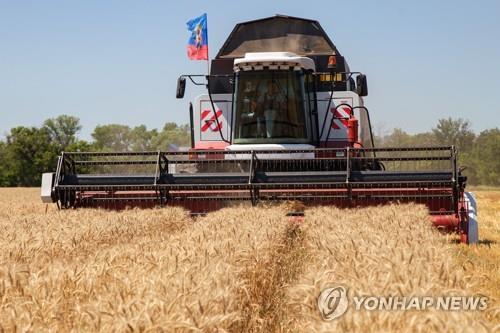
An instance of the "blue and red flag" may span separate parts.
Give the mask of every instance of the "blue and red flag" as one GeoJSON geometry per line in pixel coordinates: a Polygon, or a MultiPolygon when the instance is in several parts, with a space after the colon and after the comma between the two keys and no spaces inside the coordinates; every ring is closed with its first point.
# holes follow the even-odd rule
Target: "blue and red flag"
{"type": "Polygon", "coordinates": [[[207,15],[206,13],[196,18],[192,19],[186,23],[189,31],[192,33],[188,41],[187,52],[189,59],[194,60],[208,60],[208,43],[207,20],[207,15]]]}

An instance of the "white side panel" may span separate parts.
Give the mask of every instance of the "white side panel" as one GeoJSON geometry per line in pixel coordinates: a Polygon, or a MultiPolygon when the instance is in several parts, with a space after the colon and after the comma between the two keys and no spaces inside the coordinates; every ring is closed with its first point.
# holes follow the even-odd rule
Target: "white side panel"
{"type": "Polygon", "coordinates": [[[43,173],[42,175],[41,190],[41,199],[43,203],[52,203],[54,202],[52,198],[52,191],[54,176],[55,173],[43,173]]]}
{"type": "MultiPolygon", "coordinates": [[[[331,120],[335,113],[337,117],[349,117],[350,108],[347,106],[342,106],[335,108],[343,103],[353,107],[363,106],[363,100],[356,93],[349,91],[335,91],[333,94],[333,99],[330,105],[328,113],[327,108],[331,94],[328,92],[318,92],[317,96],[318,100],[318,111],[319,133],[322,133],[320,141],[326,141],[327,137],[328,137],[328,141],[347,141],[347,121],[339,119],[331,120]],[[329,137],[328,132],[331,123],[331,128],[329,137]],[[325,113],[326,115],[326,122],[325,119],[325,113]]],[[[354,116],[358,119],[360,124],[364,123],[365,114],[358,109],[354,109],[354,116]]],[[[359,131],[359,137],[365,137],[365,133],[362,132],[366,130],[363,126],[360,126],[359,131]]]]}
{"type": "Polygon", "coordinates": [[[212,97],[214,103],[216,114],[215,115],[208,95],[202,95],[198,96],[193,104],[193,118],[195,143],[223,142],[219,130],[219,126],[225,139],[229,140],[231,133],[231,120],[232,94],[213,94],[212,97]],[[217,115],[218,124],[217,125],[216,116],[217,115]]]}
{"type": "Polygon", "coordinates": [[[468,227],[467,244],[477,244],[479,241],[478,236],[478,232],[477,209],[477,205],[475,197],[472,192],[465,192],[465,200],[468,204],[468,216],[469,218],[468,227]]]}
{"type": "MultiPolygon", "coordinates": [[[[314,159],[315,155],[314,152],[306,152],[282,153],[275,154],[271,153],[258,153],[258,151],[269,151],[276,150],[280,151],[293,150],[305,150],[303,151],[312,150],[315,148],[313,145],[305,144],[237,144],[226,147],[226,150],[238,152],[239,151],[250,151],[252,150],[256,152],[256,157],[266,159],[314,159]]],[[[225,159],[244,159],[246,160],[251,159],[251,154],[243,154],[229,154],[225,155],[225,159]]]]}

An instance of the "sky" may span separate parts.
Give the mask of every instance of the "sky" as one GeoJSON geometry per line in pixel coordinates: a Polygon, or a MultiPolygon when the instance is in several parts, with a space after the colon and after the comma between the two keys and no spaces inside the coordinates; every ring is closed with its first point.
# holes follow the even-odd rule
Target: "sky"
{"type": "Polygon", "coordinates": [[[208,13],[209,54],[214,57],[236,23],[281,14],[318,20],[340,52],[347,60],[352,71],[361,71],[368,76],[369,95],[365,100],[377,134],[387,132],[396,127],[414,133],[431,130],[440,118],[468,118],[476,132],[500,126],[500,1],[344,1],[272,1],[254,0],[250,2],[228,1],[128,1],[121,0],[51,1],[0,0],[0,139],[14,126],[40,126],[44,120],[62,114],[69,114],[80,118],[83,128],[79,136],[89,140],[95,125],[115,123],[137,126],[143,124],[150,128],[161,128],[165,122],[189,123],[188,106],[190,99],[204,91],[188,83],[185,99],[175,100],[176,81],[180,74],[206,74],[207,62],[189,60],[185,54],[189,34],[185,24],[191,18],[208,13]]]}

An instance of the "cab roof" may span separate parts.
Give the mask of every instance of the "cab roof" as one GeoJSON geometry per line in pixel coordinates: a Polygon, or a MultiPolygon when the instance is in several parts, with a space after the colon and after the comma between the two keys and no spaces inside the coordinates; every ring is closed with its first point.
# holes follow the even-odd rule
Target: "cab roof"
{"type": "Polygon", "coordinates": [[[318,21],[301,18],[282,15],[276,15],[270,17],[239,23],[235,27],[217,54],[216,59],[239,58],[244,57],[246,53],[255,52],[290,52],[300,56],[323,55],[340,55],[340,54],[321,26],[318,21]]]}

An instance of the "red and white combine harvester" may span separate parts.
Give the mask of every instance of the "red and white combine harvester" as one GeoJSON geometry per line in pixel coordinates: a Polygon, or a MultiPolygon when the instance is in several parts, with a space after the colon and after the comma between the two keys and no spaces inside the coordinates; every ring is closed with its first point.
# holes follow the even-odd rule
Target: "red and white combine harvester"
{"type": "Polygon", "coordinates": [[[341,207],[358,207],[396,202],[413,202],[427,205],[435,225],[444,230],[458,232],[463,242],[474,243],[478,241],[475,200],[471,194],[465,191],[466,179],[457,165],[456,147],[374,148],[369,112],[362,100],[368,94],[366,75],[350,71],[347,63],[317,21],[284,16],[276,16],[268,18],[237,24],[211,64],[211,75],[183,75],[178,79],[177,98],[183,97],[187,81],[207,87],[207,93],[196,98],[190,105],[191,150],[183,152],[63,152],[59,158],[56,171],[42,175],[42,199],[46,202],[57,202],[60,208],[96,206],[114,208],[130,206],[184,206],[193,213],[204,213],[227,206],[234,202],[297,201],[303,206],[330,205],[341,207]]]}

